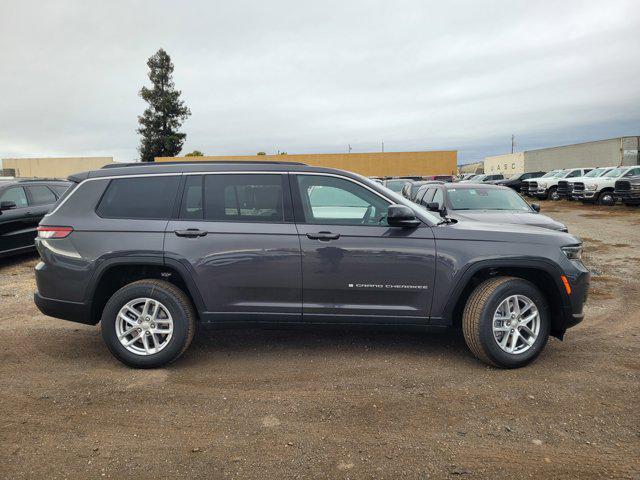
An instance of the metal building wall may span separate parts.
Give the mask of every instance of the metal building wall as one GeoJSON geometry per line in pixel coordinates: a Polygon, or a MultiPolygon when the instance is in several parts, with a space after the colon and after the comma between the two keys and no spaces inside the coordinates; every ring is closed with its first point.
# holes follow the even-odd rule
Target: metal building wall
{"type": "MultiPolygon", "coordinates": [[[[635,155],[628,154],[623,156],[624,145],[637,147],[638,137],[619,137],[616,138],[557,147],[524,151],[524,165],[525,171],[548,171],[563,168],[609,166],[622,164],[629,165],[634,165],[638,163],[637,150],[635,155]]],[[[634,148],[627,148],[628,151],[634,148]]]]}

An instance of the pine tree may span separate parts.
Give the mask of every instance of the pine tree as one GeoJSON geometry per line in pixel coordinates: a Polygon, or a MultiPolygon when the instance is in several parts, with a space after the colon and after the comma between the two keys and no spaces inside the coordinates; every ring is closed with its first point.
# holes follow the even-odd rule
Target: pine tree
{"type": "Polygon", "coordinates": [[[164,157],[175,156],[180,153],[186,137],[185,133],[179,132],[181,125],[191,113],[189,109],[180,98],[181,91],[176,90],[172,77],[174,68],[169,55],[161,49],[147,61],[152,88],[142,87],[138,95],[150,105],[138,119],[140,126],[137,131],[142,136],[139,149],[141,161],[146,162],[153,162],[155,157],[166,156],[164,157]]]}

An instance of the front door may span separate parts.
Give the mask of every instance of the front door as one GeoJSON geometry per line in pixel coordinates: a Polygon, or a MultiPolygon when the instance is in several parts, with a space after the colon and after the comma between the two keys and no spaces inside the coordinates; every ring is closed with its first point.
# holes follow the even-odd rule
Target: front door
{"type": "Polygon", "coordinates": [[[292,173],[291,180],[297,229],[302,251],[303,289],[303,320],[321,323],[329,322],[415,324],[425,324],[429,315],[435,274],[435,242],[430,228],[426,226],[408,229],[389,226],[386,221],[387,208],[392,202],[370,187],[347,177],[332,175],[292,173]]]}
{"type": "Polygon", "coordinates": [[[300,321],[302,304],[300,246],[293,218],[289,187],[286,174],[272,173],[216,173],[199,175],[186,175],[179,213],[168,224],[165,235],[165,257],[182,262],[188,268],[198,287],[207,311],[206,321],[300,321]]]}

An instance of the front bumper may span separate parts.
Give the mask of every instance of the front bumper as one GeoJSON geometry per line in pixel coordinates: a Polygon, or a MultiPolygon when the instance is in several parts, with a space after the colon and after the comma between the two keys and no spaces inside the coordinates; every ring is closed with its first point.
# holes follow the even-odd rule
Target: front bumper
{"type": "Polygon", "coordinates": [[[615,197],[625,203],[630,204],[640,204],[640,191],[615,191],[614,193],[615,197]]]}
{"type": "Polygon", "coordinates": [[[565,295],[565,300],[561,309],[561,315],[554,324],[553,333],[561,338],[565,330],[579,324],[584,318],[584,306],[587,300],[590,283],[590,272],[583,264],[573,274],[565,274],[571,288],[571,295],[565,295]]]}
{"type": "Polygon", "coordinates": [[[597,191],[583,191],[575,195],[577,200],[579,200],[585,202],[592,202],[596,201],[597,197],[597,191]]]}

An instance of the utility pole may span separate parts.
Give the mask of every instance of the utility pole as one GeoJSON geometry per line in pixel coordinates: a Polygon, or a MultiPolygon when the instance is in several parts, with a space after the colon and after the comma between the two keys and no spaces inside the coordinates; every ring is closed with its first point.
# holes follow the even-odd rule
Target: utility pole
{"type": "Polygon", "coordinates": [[[511,138],[511,151],[512,155],[514,153],[515,141],[515,137],[512,133],[511,138]]]}
{"type": "Polygon", "coordinates": [[[349,143],[348,145],[348,153],[351,153],[352,149],[351,145],[349,143]]]}
{"type": "Polygon", "coordinates": [[[382,141],[381,146],[381,150],[383,154],[384,152],[384,141],[382,141]]]}

